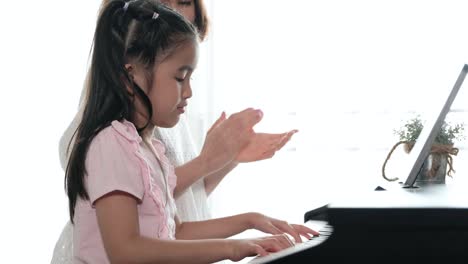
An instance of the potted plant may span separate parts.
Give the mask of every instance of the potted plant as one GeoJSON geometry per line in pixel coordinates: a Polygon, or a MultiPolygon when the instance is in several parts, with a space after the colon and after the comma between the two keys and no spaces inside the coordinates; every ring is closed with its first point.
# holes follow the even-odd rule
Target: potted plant
{"type": "MultiPolygon", "coordinates": [[[[465,139],[464,132],[464,124],[451,124],[444,121],[443,125],[432,146],[430,154],[424,163],[422,169],[417,177],[417,182],[441,183],[445,183],[446,174],[451,177],[455,171],[453,167],[453,156],[458,154],[459,149],[454,146],[455,141],[459,141],[465,139]]],[[[397,180],[399,178],[394,178],[390,179],[385,176],[385,166],[392,153],[398,145],[403,144],[404,146],[405,152],[410,153],[423,128],[423,123],[420,116],[416,116],[405,123],[403,127],[393,132],[398,136],[400,141],[394,146],[387,157],[382,170],[384,179],[391,181],[397,180]]]]}

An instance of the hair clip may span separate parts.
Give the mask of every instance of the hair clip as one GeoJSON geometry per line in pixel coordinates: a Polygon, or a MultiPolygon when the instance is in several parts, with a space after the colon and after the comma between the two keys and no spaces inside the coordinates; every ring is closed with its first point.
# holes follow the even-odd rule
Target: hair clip
{"type": "Polygon", "coordinates": [[[126,12],[129,6],[130,2],[125,2],[123,9],[123,12],[126,12]]]}
{"type": "Polygon", "coordinates": [[[159,17],[159,13],[155,12],[154,11],[152,18],[153,19],[157,19],[159,17]]]}

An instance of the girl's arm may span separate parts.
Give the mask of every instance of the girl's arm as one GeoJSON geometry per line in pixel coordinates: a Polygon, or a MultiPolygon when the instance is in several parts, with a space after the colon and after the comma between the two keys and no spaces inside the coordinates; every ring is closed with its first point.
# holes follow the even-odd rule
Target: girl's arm
{"type": "Polygon", "coordinates": [[[95,206],[99,228],[107,255],[111,263],[210,263],[225,259],[229,259],[237,261],[249,256],[262,255],[266,255],[267,251],[272,252],[280,250],[289,246],[283,236],[275,236],[263,239],[237,240],[216,239],[184,241],[151,239],[140,235],[139,230],[137,207],[137,200],[132,196],[122,192],[113,192],[95,201],[95,206]]]}
{"type": "Polygon", "coordinates": [[[176,239],[205,239],[226,238],[240,233],[246,230],[253,228],[253,224],[251,220],[251,215],[247,213],[228,217],[213,219],[204,221],[188,222],[180,223],[178,219],[176,219],[176,239]]]}
{"type": "Polygon", "coordinates": [[[311,235],[319,235],[319,233],[303,225],[289,224],[288,222],[269,217],[259,213],[247,213],[243,214],[227,217],[195,222],[186,222],[180,223],[176,217],[176,239],[205,239],[226,238],[240,233],[249,229],[255,229],[267,233],[275,235],[289,234],[298,243],[302,242],[301,236],[303,236],[310,240],[311,235]]]}

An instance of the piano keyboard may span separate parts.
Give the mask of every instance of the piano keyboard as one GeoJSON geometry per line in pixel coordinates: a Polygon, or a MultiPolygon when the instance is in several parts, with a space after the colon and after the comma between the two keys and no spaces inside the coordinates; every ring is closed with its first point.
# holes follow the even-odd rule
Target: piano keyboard
{"type": "Polygon", "coordinates": [[[333,230],[332,226],[328,225],[328,223],[324,221],[309,221],[305,224],[314,230],[318,230],[321,236],[314,236],[309,240],[302,243],[299,243],[291,247],[278,252],[272,253],[266,256],[262,257],[257,257],[248,262],[250,264],[260,264],[267,263],[274,260],[290,255],[317,245],[322,243],[332,234],[333,230]]]}

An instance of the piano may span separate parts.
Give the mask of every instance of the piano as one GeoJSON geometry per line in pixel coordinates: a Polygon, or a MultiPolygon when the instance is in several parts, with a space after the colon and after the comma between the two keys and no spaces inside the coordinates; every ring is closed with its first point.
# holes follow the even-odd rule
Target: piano
{"type": "Polygon", "coordinates": [[[468,64],[464,64],[452,89],[440,108],[434,107],[428,117],[433,119],[426,122],[409,156],[409,168],[402,171],[408,172],[405,183],[389,185],[385,188],[379,186],[373,191],[347,195],[343,201],[338,201],[305,213],[305,222],[321,219],[327,229],[322,236],[315,237],[309,241],[267,256],[253,259],[250,263],[254,264],[271,263],[332,263],[348,261],[355,263],[369,262],[374,263],[418,263],[433,262],[436,258],[441,263],[468,263],[468,188],[462,184],[441,184],[418,182],[419,176],[431,151],[432,144],[443,125],[446,116],[461,87],[468,72],[468,64]]]}
{"type": "Polygon", "coordinates": [[[324,223],[325,231],[322,235],[288,249],[260,258],[253,259],[250,263],[340,263],[347,260],[357,263],[365,262],[382,263],[422,263],[436,259],[443,260],[439,263],[468,263],[468,201],[467,188],[457,188],[453,185],[437,184],[432,184],[425,186],[406,188],[399,187],[361,194],[357,197],[349,198],[305,213],[305,221],[318,221],[324,223]]]}

